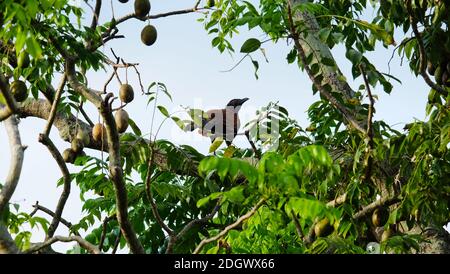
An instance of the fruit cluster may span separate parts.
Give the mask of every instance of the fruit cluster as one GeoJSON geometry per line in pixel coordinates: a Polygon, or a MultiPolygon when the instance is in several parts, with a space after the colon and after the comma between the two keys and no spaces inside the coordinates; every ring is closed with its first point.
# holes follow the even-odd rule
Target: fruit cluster
{"type": "MultiPolygon", "coordinates": [[[[135,17],[141,20],[146,20],[149,13],[151,9],[151,4],[149,0],[135,0],[134,5],[135,17]]],[[[153,25],[149,24],[142,29],[141,34],[141,39],[142,43],[148,46],[149,46],[153,45],[156,41],[157,37],[157,31],[155,27],[153,25]]],[[[122,3],[126,3],[129,1],[127,0],[118,0],[122,3]]]]}

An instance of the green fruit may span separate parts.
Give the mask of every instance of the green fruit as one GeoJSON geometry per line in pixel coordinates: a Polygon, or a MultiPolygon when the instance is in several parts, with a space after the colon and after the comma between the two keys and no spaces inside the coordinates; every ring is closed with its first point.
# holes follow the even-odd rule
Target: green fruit
{"type": "Polygon", "coordinates": [[[83,141],[77,138],[74,138],[71,143],[71,149],[77,154],[78,154],[83,150],[84,146],[83,141]]]}
{"type": "Polygon", "coordinates": [[[214,7],[215,5],[215,0],[207,0],[206,8],[207,7],[214,7]]]}
{"type": "Polygon", "coordinates": [[[90,138],[88,133],[80,129],[79,129],[77,133],[76,138],[77,139],[81,140],[84,146],[85,146],[89,145],[90,141],[90,138]]]}
{"type": "Polygon", "coordinates": [[[25,68],[29,66],[30,64],[30,60],[29,55],[25,52],[21,52],[18,57],[17,61],[18,65],[18,67],[23,68],[25,68]]]}
{"type": "Polygon", "coordinates": [[[434,73],[436,83],[440,85],[442,84],[442,77],[443,71],[441,67],[442,66],[438,66],[435,71],[435,75],[434,73]]]}
{"type": "Polygon", "coordinates": [[[101,123],[97,123],[93,128],[92,131],[92,135],[94,140],[98,142],[104,141],[106,140],[106,129],[101,123]]]}
{"type": "Polygon", "coordinates": [[[129,116],[127,112],[125,110],[121,109],[117,111],[115,115],[115,120],[118,132],[121,133],[125,132],[129,124],[129,116]]]}
{"type": "Polygon", "coordinates": [[[430,61],[428,61],[427,66],[427,70],[430,75],[434,75],[435,73],[436,68],[432,62],[430,61]]]}
{"type": "Polygon", "coordinates": [[[154,44],[157,38],[157,32],[156,28],[152,25],[146,25],[141,32],[141,40],[145,45],[150,46],[154,44]]]}
{"type": "Polygon", "coordinates": [[[127,103],[131,102],[134,98],[134,92],[132,87],[128,84],[122,84],[119,91],[119,96],[121,101],[125,103],[127,103]]]}
{"type": "Polygon", "coordinates": [[[380,227],[385,225],[388,220],[389,216],[389,211],[384,207],[380,207],[376,209],[375,209],[372,215],[372,224],[377,227],[380,227]]]}
{"type": "Polygon", "coordinates": [[[65,150],[64,151],[62,155],[63,159],[66,163],[74,163],[76,157],[76,153],[70,148],[69,148],[65,150]]]}
{"type": "Polygon", "coordinates": [[[28,96],[28,90],[25,83],[23,81],[19,80],[16,80],[12,82],[10,86],[10,90],[13,96],[17,102],[21,102],[25,100],[28,96]]]}
{"type": "Polygon", "coordinates": [[[314,230],[316,237],[325,237],[331,234],[332,233],[334,228],[330,224],[328,219],[326,218],[325,218],[318,222],[317,222],[315,226],[314,225],[314,230]]]}
{"type": "Polygon", "coordinates": [[[151,5],[149,1],[150,0],[135,0],[134,5],[135,13],[138,18],[143,18],[148,15],[149,11],[150,13],[151,5]]]}

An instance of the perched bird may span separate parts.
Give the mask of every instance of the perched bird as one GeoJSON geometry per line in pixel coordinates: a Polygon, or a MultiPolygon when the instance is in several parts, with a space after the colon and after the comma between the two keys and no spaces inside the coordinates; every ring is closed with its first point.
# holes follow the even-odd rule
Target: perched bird
{"type": "Polygon", "coordinates": [[[229,147],[237,134],[240,126],[240,122],[239,118],[238,113],[241,107],[249,98],[244,98],[242,99],[234,99],[229,102],[224,109],[214,109],[204,112],[201,121],[201,126],[193,122],[189,125],[188,124],[187,130],[192,131],[198,128],[199,130],[198,132],[204,136],[210,137],[212,143],[217,137],[222,137],[225,141],[229,147]]]}

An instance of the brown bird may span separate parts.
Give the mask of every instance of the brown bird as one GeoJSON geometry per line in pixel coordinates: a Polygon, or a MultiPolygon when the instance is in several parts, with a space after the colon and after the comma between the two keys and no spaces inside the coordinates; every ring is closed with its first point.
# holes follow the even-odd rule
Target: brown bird
{"type": "Polygon", "coordinates": [[[238,113],[241,107],[249,98],[244,98],[242,99],[234,99],[229,102],[224,109],[215,109],[209,110],[205,112],[202,119],[202,123],[201,127],[193,122],[189,126],[188,124],[187,130],[192,131],[199,127],[198,132],[204,136],[207,136],[211,138],[211,142],[214,142],[217,137],[222,137],[225,141],[229,147],[237,134],[240,126],[240,122],[239,118],[238,113]]]}

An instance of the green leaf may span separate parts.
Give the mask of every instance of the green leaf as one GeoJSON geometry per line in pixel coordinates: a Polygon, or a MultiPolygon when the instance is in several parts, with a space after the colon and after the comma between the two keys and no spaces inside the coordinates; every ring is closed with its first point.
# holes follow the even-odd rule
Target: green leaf
{"type": "Polygon", "coordinates": [[[249,38],[251,39],[246,40],[242,46],[240,50],[241,53],[250,53],[255,51],[259,49],[261,45],[261,43],[258,39],[254,38],[249,38]]]}
{"type": "Polygon", "coordinates": [[[128,121],[130,126],[132,130],[136,135],[140,136],[142,135],[141,131],[134,121],[133,121],[130,117],[128,121]]]}
{"type": "Polygon", "coordinates": [[[347,49],[346,55],[347,59],[349,59],[352,63],[353,65],[357,65],[361,62],[362,58],[362,54],[358,51],[353,49],[349,49],[348,51],[347,49]]]}
{"type": "Polygon", "coordinates": [[[170,115],[166,108],[164,106],[158,105],[157,107],[160,112],[166,117],[170,117],[170,115]]]}
{"type": "Polygon", "coordinates": [[[28,37],[28,38],[26,41],[27,48],[27,52],[29,52],[32,57],[37,59],[41,57],[42,53],[42,50],[39,43],[36,41],[35,37],[31,36],[32,37],[28,37]]]}

